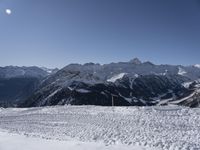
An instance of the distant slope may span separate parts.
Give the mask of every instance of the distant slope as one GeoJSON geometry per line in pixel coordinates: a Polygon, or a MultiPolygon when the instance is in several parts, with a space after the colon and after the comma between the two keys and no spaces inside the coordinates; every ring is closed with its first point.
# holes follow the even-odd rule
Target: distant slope
{"type": "Polygon", "coordinates": [[[16,78],[10,78],[8,79],[0,78],[0,105],[4,107],[13,106],[14,106],[20,101],[24,100],[32,94],[37,88],[39,84],[40,80],[38,78],[28,77],[30,78],[18,77],[16,78]]]}
{"type": "Polygon", "coordinates": [[[42,78],[47,76],[48,74],[48,72],[43,69],[42,69],[38,67],[32,66],[34,67],[25,67],[11,66],[7,66],[5,67],[0,67],[0,78],[7,78],[22,77],[29,77],[42,78]]]}
{"type": "Polygon", "coordinates": [[[184,93],[188,93],[189,91],[181,85],[182,77],[178,76],[167,76],[148,75],[144,76],[141,76],[135,79],[130,78],[126,76],[119,80],[114,83],[107,82],[103,83],[97,83],[93,84],[77,81],[73,81],[67,84],[69,85],[63,87],[58,85],[53,84],[53,83],[49,85],[42,88],[38,91],[21,105],[24,107],[42,106],[72,104],[75,105],[94,105],[111,106],[112,95],[115,95],[114,100],[115,98],[115,105],[120,106],[129,106],[133,105],[140,106],[148,106],[157,104],[161,99],[173,98],[183,97],[184,93]]]}
{"type": "Polygon", "coordinates": [[[22,101],[23,101],[33,94],[38,87],[42,80],[46,78],[50,73],[47,71],[38,67],[20,67],[12,66],[9,66],[5,67],[0,67],[0,107],[5,107],[16,106],[22,101]]]}

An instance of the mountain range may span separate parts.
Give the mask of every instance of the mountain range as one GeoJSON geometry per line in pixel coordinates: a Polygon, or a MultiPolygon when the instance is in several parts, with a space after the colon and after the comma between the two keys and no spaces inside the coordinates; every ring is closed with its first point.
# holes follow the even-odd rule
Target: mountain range
{"type": "Polygon", "coordinates": [[[137,57],[127,62],[122,62],[106,64],[102,65],[93,63],[79,64],[71,64],[59,70],[57,69],[51,69],[35,67],[14,67],[12,66],[0,68],[0,105],[4,107],[8,107],[12,106],[17,107],[34,107],[71,104],[69,105],[96,105],[109,106],[113,105],[118,106],[141,106],[164,105],[180,105],[192,107],[198,107],[200,98],[200,65],[187,66],[177,65],[157,65],[150,62],[141,62],[137,57]]]}

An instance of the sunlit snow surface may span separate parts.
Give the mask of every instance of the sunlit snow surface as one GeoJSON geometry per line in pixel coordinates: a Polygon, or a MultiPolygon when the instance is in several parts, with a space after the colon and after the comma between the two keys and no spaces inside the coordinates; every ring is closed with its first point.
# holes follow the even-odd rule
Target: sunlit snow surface
{"type": "Polygon", "coordinates": [[[98,142],[83,142],[76,140],[58,141],[60,140],[50,140],[34,137],[28,137],[23,135],[19,135],[11,133],[7,133],[6,131],[0,131],[0,150],[131,150],[144,150],[145,148],[141,146],[128,146],[120,144],[121,145],[112,145],[106,146],[105,144],[98,142]]]}
{"type": "Polygon", "coordinates": [[[192,109],[181,107],[172,106],[170,107],[114,107],[116,108],[108,107],[82,106],[57,106],[55,107],[34,108],[26,109],[0,109],[0,149],[3,150],[3,145],[8,144],[12,145],[13,142],[21,145],[22,149],[28,149],[33,145],[39,145],[48,146],[48,141],[62,146],[63,142],[65,146],[74,146],[73,149],[81,149],[75,146],[82,145],[89,148],[86,149],[129,149],[133,150],[138,149],[169,149],[174,150],[179,149],[183,150],[200,149],[200,109],[192,109]],[[23,144],[23,138],[27,139],[27,144],[23,144]],[[9,140],[4,141],[5,137],[9,140]],[[24,135],[28,137],[29,138],[25,138],[24,135]],[[34,144],[31,142],[37,142],[34,144]]]}
{"type": "Polygon", "coordinates": [[[114,82],[113,83],[117,80],[123,78],[124,75],[126,75],[126,73],[121,73],[117,75],[116,75],[106,81],[110,82],[114,82]]]}

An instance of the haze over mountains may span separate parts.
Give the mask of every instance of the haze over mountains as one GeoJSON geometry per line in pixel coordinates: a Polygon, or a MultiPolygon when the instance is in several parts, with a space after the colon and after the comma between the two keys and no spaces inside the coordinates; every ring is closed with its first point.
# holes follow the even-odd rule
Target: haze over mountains
{"type": "Polygon", "coordinates": [[[200,85],[199,81],[200,77],[200,69],[199,65],[190,66],[174,65],[156,65],[151,62],[141,62],[137,57],[127,62],[112,63],[103,65],[91,63],[87,63],[83,65],[77,64],[71,64],[59,70],[35,67],[14,67],[12,66],[0,68],[0,106],[7,107],[13,106],[18,107],[33,107],[40,106],[63,105],[67,104],[76,105],[93,105],[112,106],[112,96],[114,99],[114,105],[121,106],[140,106],[163,105],[181,105],[193,107],[198,107],[200,98],[200,85]]]}
{"type": "Polygon", "coordinates": [[[12,66],[8,66],[6,67],[0,67],[0,105],[3,106],[14,106],[19,102],[26,99],[27,98],[37,89],[42,79],[43,79],[52,73],[56,72],[58,70],[56,69],[50,69],[35,67],[36,66],[30,67],[22,67],[12,66]]]}

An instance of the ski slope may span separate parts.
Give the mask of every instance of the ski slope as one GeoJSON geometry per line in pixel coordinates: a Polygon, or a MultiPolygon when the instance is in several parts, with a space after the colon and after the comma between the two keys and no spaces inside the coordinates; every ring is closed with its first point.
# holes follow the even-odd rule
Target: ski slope
{"type": "Polygon", "coordinates": [[[29,137],[22,135],[8,133],[5,131],[0,131],[0,150],[131,150],[144,150],[145,148],[141,146],[135,146],[117,145],[111,145],[107,146],[102,143],[92,142],[83,142],[76,140],[58,141],[60,140],[50,140],[39,138],[33,137],[29,137]]]}
{"type": "Polygon", "coordinates": [[[124,150],[122,149],[141,150],[139,149],[148,150],[160,150],[175,150],[179,149],[184,150],[200,149],[200,109],[193,109],[182,107],[173,106],[163,107],[116,107],[84,106],[54,106],[56,107],[26,108],[21,109],[17,108],[0,109],[0,150],[14,150],[12,149],[6,149],[6,145],[11,146],[13,142],[20,145],[22,150],[34,148],[34,145],[41,145],[42,149],[51,149],[47,146],[54,147],[50,145],[54,143],[58,150],[62,149],[62,146],[65,149],[92,149],[117,149],[124,150]],[[9,140],[5,141],[5,136],[9,140]],[[27,144],[22,144],[25,140],[27,144]]]}

